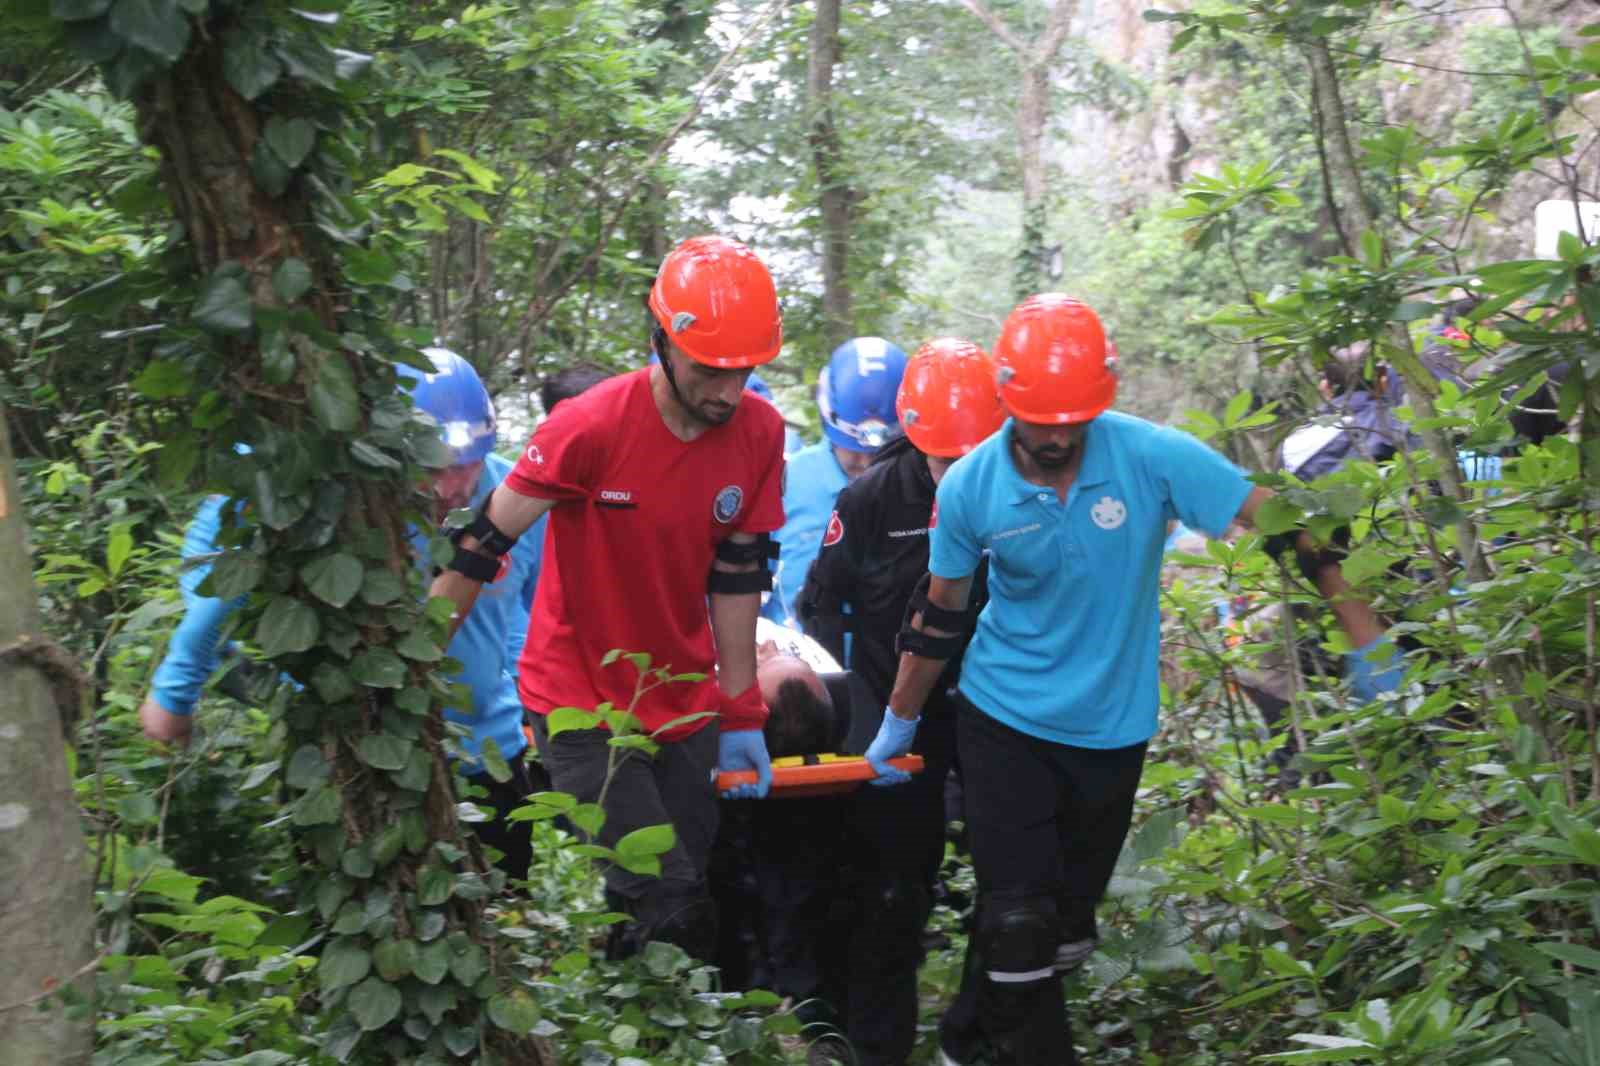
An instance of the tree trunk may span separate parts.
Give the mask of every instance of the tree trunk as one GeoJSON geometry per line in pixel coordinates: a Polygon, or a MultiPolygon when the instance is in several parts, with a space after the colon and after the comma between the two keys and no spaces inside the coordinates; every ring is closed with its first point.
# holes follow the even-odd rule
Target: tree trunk
{"type": "Polygon", "coordinates": [[[90,876],[79,817],[63,751],[63,713],[76,713],[77,707],[59,707],[42,656],[43,644],[5,411],[0,406],[0,940],[7,962],[0,970],[0,1044],[7,1066],[51,1066],[89,1062],[94,1029],[91,1010],[71,1016],[57,993],[70,985],[74,998],[88,999],[92,991],[93,929],[90,876]]]}
{"type": "MultiPolygon", "coordinates": [[[[223,71],[224,42],[234,27],[213,18],[175,64],[133,94],[142,138],[161,152],[161,176],[203,278],[229,263],[244,267],[257,315],[285,305],[273,287],[273,271],[292,255],[310,267],[310,285],[294,306],[311,312],[329,336],[346,336],[359,319],[329,240],[313,221],[314,182],[289,180],[277,196],[257,183],[267,122],[282,115],[284,95],[275,96],[276,109],[235,93],[223,71]]],[[[320,752],[340,807],[337,819],[307,819],[301,831],[302,852],[326,868],[308,868],[308,886],[337,887],[353,903],[371,909],[370,899],[385,899],[394,939],[414,936],[424,870],[482,877],[487,872],[479,847],[462,831],[438,714],[425,715],[413,746],[429,760],[426,785],[399,785],[362,756],[362,742],[386,737],[398,711],[383,687],[361,687],[325,706],[314,684],[301,691],[286,720],[290,750],[320,752]],[[363,874],[341,877],[341,857],[375,848],[381,833],[420,814],[427,848],[402,848],[363,874]],[[461,857],[439,865],[436,844],[461,857]]],[[[351,346],[321,351],[305,332],[294,335],[299,370],[287,384],[273,386],[264,379],[261,333],[247,330],[214,341],[235,383],[261,417],[309,440],[341,441],[312,420],[313,384],[330,364],[343,362],[358,383],[368,366],[351,346]]],[[[336,500],[338,536],[345,545],[380,532],[390,572],[404,575],[411,566],[407,515],[412,493],[402,474],[343,483],[329,471],[316,484],[336,500]]],[[[458,985],[457,1005],[445,1016],[453,1022],[484,1026],[486,1046],[514,1066],[538,1066],[554,1060],[543,1041],[495,1027],[483,1018],[475,980],[458,985]]],[[[484,908],[493,896],[462,894],[428,904],[444,917],[447,937],[465,933],[491,971],[503,972],[500,944],[484,908]]],[[[348,998],[331,1009],[335,1031],[341,1023],[370,1059],[384,1044],[424,1051],[404,1011],[356,1031],[348,998]]],[[[406,631],[392,608],[383,623],[368,615],[353,650],[393,648],[406,631]]],[[[261,526],[268,556],[297,568],[306,551],[294,530],[261,526]]],[[[428,666],[407,665],[404,683],[424,684],[428,666]]],[[[364,933],[342,938],[370,953],[378,937],[364,933]]],[[[315,597],[300,583],[289,592],[313,607],[315,597]]],[[[371,400],[366,398],[359,420],[365,426],[371,400]]]]}
{"type": "Polygon", "coordinates": [[[829,350],[854,336],[853,296],[848,275],[852,205],[855,193],[848,180],[841,145],[832,114],[833,73],[840,57],[841,0],[818,0],[810,40],[807,91],[808,108],[811,116],[809,136],[819,194],[822,223],[823,329],[829,350]]]}
{"type": "Polygon", "coordinates": [[[1022,229],[1013,283],[1019,300],[1048,287],[1048,163],[1045,148],[1050,117],[1050,71],[1066,37],[1079,0],[1057,0],[1049,10],[1044,31],[1031,41],[1023,38],[981,0],[961,0],[964,6],[990,29],[1016,56],[1021,68],[1017,116],[1019,159],[1022,181],[1022,229]]]}
{"type": "Polygon", "coordinates": [[[1017,120],[1022,184],[1022,238],[1017,260],[1014,285],[1018,300],[1045,289],[1048,278],[1046,240],[1048,225],[1047,184],[1047,165],[1044,156],[1045,135],[1049,114],[1049,63],[1025,65],[1022,74],[1017,120]]]}

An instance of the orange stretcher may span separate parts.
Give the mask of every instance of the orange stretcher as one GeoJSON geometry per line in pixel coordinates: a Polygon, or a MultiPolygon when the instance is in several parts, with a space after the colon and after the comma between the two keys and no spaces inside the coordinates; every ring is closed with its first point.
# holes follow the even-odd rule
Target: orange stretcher
{"type": "MultiPolygon", "coordinates": [[[[810,757],[789,757],[773,760],[773,778],[769,798],[801,798],[850,792],[877,775],[864,757],[830,754],[810,757]]],[[[717,774],[716,789],[721,792],[743,784],[754,784],[758,777],[754,771],[730,771],[717,774]]],[[[909,755],[889,760],[890,765],[913,774],[920,773],[925,766],[921,756],[909,755]]]]}

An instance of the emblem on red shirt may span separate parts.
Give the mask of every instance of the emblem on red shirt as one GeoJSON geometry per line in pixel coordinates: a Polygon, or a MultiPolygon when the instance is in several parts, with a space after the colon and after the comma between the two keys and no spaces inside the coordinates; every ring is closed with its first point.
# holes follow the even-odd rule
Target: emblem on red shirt
{"type": "Polygon", "coordinates": [[[831,546],[841,541],[844,534],[844,527],[836,509],[831,515],[827,525],[822,543],[824,547],[831,546]]]}
{"type": "Polygon", "coordinates": [[[938,519],[938,506],[937,499],[935,499],[931,510],[928,525],[929,530],[936,528],[938,519]]]}
{"type": "Polygon", "coordinates": [[[532,463],[536,465],[543,465],[545,461],[541,451],[537,445],[530,443],[526,451],[526,458],[532,463]]]}
{"type": "Polygon", "coordinates": [[[743,497],[743,490],[738,485],[728,485],[719,491],[714,499],[713,506],[713,516],[716,521],[723,524],[731,523],[738,515],[742,505],[743,497]]]}

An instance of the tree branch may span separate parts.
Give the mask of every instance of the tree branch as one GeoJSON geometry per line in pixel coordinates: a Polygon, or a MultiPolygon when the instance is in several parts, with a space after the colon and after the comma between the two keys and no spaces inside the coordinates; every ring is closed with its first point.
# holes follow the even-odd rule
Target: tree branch
{"type": "Polygon", "coordinates": [[[1052,59],[1061,47],[1067,35],[1071,22],[1077,11],[1077,0],[1057,0],[1050,12],[1045,31],[1035,48],[1035,62],[1045,63],[1052,59]]]}
{"type": "Polygon", "coordinates": [[[1012,49],[1025,64],[1029,61],[1030,51],[1026,45],[1003,20],[987,8],[982,0],[961,0],[962,6],[981,21],[1008,47],[1012,49]]]}

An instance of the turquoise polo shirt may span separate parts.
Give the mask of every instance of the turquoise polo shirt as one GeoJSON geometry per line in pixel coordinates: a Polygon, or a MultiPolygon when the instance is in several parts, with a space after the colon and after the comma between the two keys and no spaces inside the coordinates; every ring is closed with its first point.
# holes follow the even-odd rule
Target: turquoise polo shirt
{"type": "Polygon", "coordinates": [[[1023,480],[1010,454],[1012,421],[951,467],[937,489],[936,522],[930,532],[930,571],[943,579],[961,579],[974,573],[984,552],[990,554],[989,602],[979,617],[958,688],[979,710],[1024,733],[1057,743],[1095,749],[1121,748],[1149,739],[1156,730],[1158,705],[1159,581],[1167,524],[1172,519],[1219,537],[1238,512],[1253,487],[1239,468],[1190,434],[1109,411],[1088,424],[1081,470],[1063,503],[1052,490],[1023,480]]]}

